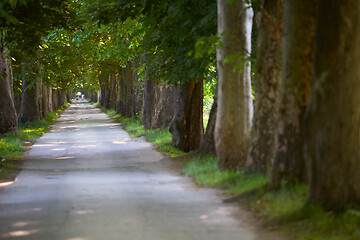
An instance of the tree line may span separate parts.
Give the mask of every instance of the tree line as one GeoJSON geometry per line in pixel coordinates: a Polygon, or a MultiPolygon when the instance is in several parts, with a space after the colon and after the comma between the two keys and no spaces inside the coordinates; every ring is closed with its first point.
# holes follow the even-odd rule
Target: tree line
{"type": "Polygon", "coordinates": [[[146,129],[168,127],[172,135],[172,144],[186,152],[194,150],[217,155],[219,169],[235,171],[242,169],[248,174],[263,174],[269,177],[271,185],[275,187],[300,182],[309,182],[309,202],[320,204],[327,209],[337,211],[343,209],[350,204],[360,205],[360,180],[357,173],[360,169],[359,138],[360,111],[357,104],[360,75],[358,70],[360,51],[360,2],[353,0],[262,0],[258,1],[232,0],[203,0],[199,1],[177,0],[92,1],[88,0],[71,2],[56,0],[42,0],[40,5],[32,6],[40,11],[47,24],[40,18],[33,35],[21,36],[25,34],[23,17],[20,13],[31,6],[32,1],[5,2],[0,10],[11,9],[9,16],[5,17],[1,44],[2,48],[0,61],[1,77],[1,102],[10,104],[1,104],[1,132],[16,131],[17,112],[22,120],[23,113],[15,111],[16,99],[16,90],[21,82],[22,105],[34,117],[36,109],[49,104],[44,100],[40,103],[38,95],[49,100],[51,95],[59,96],[57,102],[63,102],[70,93],[79,90],[85,91],[88,97],[107,108],[112,108],[125,117],[140,117],[146,129]],[[213,101],[205,133],[203,121],[204,102],[210,95],[213,101]],[[31,39],[33,44],[26,44],[28,50],[22,50],[20,39],[31,39]],[[42,11],[38,9],[46,4],[53,7],[42,11]],[[48,14],[48,9],[54,10],[56,14],[48,14]],[[58,11],[60,6],[67,11],[58,11]],[[10,61],[9,55],[17,61],[10,61]],[[11,66],[16,70],[12,75],[11,66]]]}

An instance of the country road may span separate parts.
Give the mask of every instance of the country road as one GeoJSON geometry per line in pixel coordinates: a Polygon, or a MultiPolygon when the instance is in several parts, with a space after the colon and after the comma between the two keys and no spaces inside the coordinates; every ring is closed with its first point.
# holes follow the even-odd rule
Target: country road
{"type": "Polygon", "coordinates": [[[278,233],[265,231],[251,221],[251,215],[234,204],[224,204],[218,190],[196,188],[190,179],[177,175],[167,167],[167,161],[163,155],[156,151],[152,145],[141,138],[132,139],[122,128],[105,114],[87,102],[71,103],[71,105],[54,124],[49,132],[35,142],[21,171],[14,183],[0,188],[0,239],[57,240],[217,240],[284,240],[278,233]]]}

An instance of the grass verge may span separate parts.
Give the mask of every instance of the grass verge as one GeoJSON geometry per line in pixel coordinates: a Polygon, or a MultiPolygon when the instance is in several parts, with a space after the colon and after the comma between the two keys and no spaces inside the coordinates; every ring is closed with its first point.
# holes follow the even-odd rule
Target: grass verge
{"type": "Polygon", "coordinates": [[[279,229],[287,233],[289,239],[304,240],[356,240],[360,239],[360,211],[350,208],[341,213],[326,212],[319,206],[310,205],[306,204],[308,195],[308,186],[304,184],[300,184],[293,186],[284,186],[276,190],[269,188],[268,179],[261,175],[246,175],[241,171],[233,172],[225,171],[219,172],[217,166],[217,159],[213,156],[198,156],[189,161],[185,162],[183,166],[183,174],[192,177],[198,185],[205,187],[213,187],[225,189],[225,193],[229,196],[224,202],[240,201],[250,208],[258,217],[262,219],[265,226],[271,229],[279,229]]]}
{"type": "Polygon", "coordinates": [[[30,146],[34,140],[40,137],[49,130],[49,125],[57,118],[58,114],[64,110],[70,104],[66,104],[58,110],[54,112],[49,113],[46,117],[41,120],[18,125],[19,133],[14,133],[10,132],[0,136],[0,179],[5,178],[7,174],[17,168],[19,160],[23,160],[24,158],[22,152],[26,150],[28,146],[30,146]]]}
{"type": "MultiPolygon", "coordinates": [[[[103,108],[101,109],[106,112],[110,117],[116,120],[121,123],[125,130],[130,133],[130,137],[134,138],[144,136],[147,140],[155,145],[159,151],[166,153],[170,157],[176,157],[186,154],[175,147],[170,144],[172,137],[170,132],[166,129],[154,129],[145,131],[144,127],[141,123],[139,119],[129,118],[123,117],[112,109],[110,111],[103,108]]],[[[93,105],[96,106],[96,103],[93,105]]]]}

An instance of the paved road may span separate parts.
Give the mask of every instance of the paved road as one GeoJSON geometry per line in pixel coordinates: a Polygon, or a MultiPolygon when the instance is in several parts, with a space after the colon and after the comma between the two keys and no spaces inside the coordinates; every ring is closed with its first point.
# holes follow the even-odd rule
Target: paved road
{"type": "Polygon", "coordinates": [[[177,175],[168,170],[162,155],[154,150],[152,145],[141,139],[131,139],[119,124],[115,123],[106,115],[86,102],[72,104],[52,127],[51,131],[38,140],[30,151],[23,170],[12,185],[0,188],[0,239],[59,240],[191,240],[205,239],[230,240],[234,239],[241,240],[279,239],[274,233],[270,234],[248,224],[248,214],[234,205],[223,204],[216,190],[196,189],[190,180],[177,175]]]}

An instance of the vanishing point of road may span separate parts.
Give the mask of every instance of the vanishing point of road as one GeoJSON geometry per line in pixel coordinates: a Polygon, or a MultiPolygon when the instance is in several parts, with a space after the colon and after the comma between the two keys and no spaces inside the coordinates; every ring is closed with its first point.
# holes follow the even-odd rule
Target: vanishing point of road
{"type": "Polygon", "coordinates": [[[201,189],[194,186],[189,179],[178,175],[167,167],[169,160],[154,149],[152,145],[141,138],[132,138],[116,123],[105,114],[86,101],[71,104],[54,124],[49,132],[37,140],[28,154],[22,170],[12,185],[0,187],[0,239],[55,240],[222,240],[243,240],[282,239],[277,233],[264,231],[249,222],[250,215],[235,204],[224,204],[217,190],[201,189]]]}

